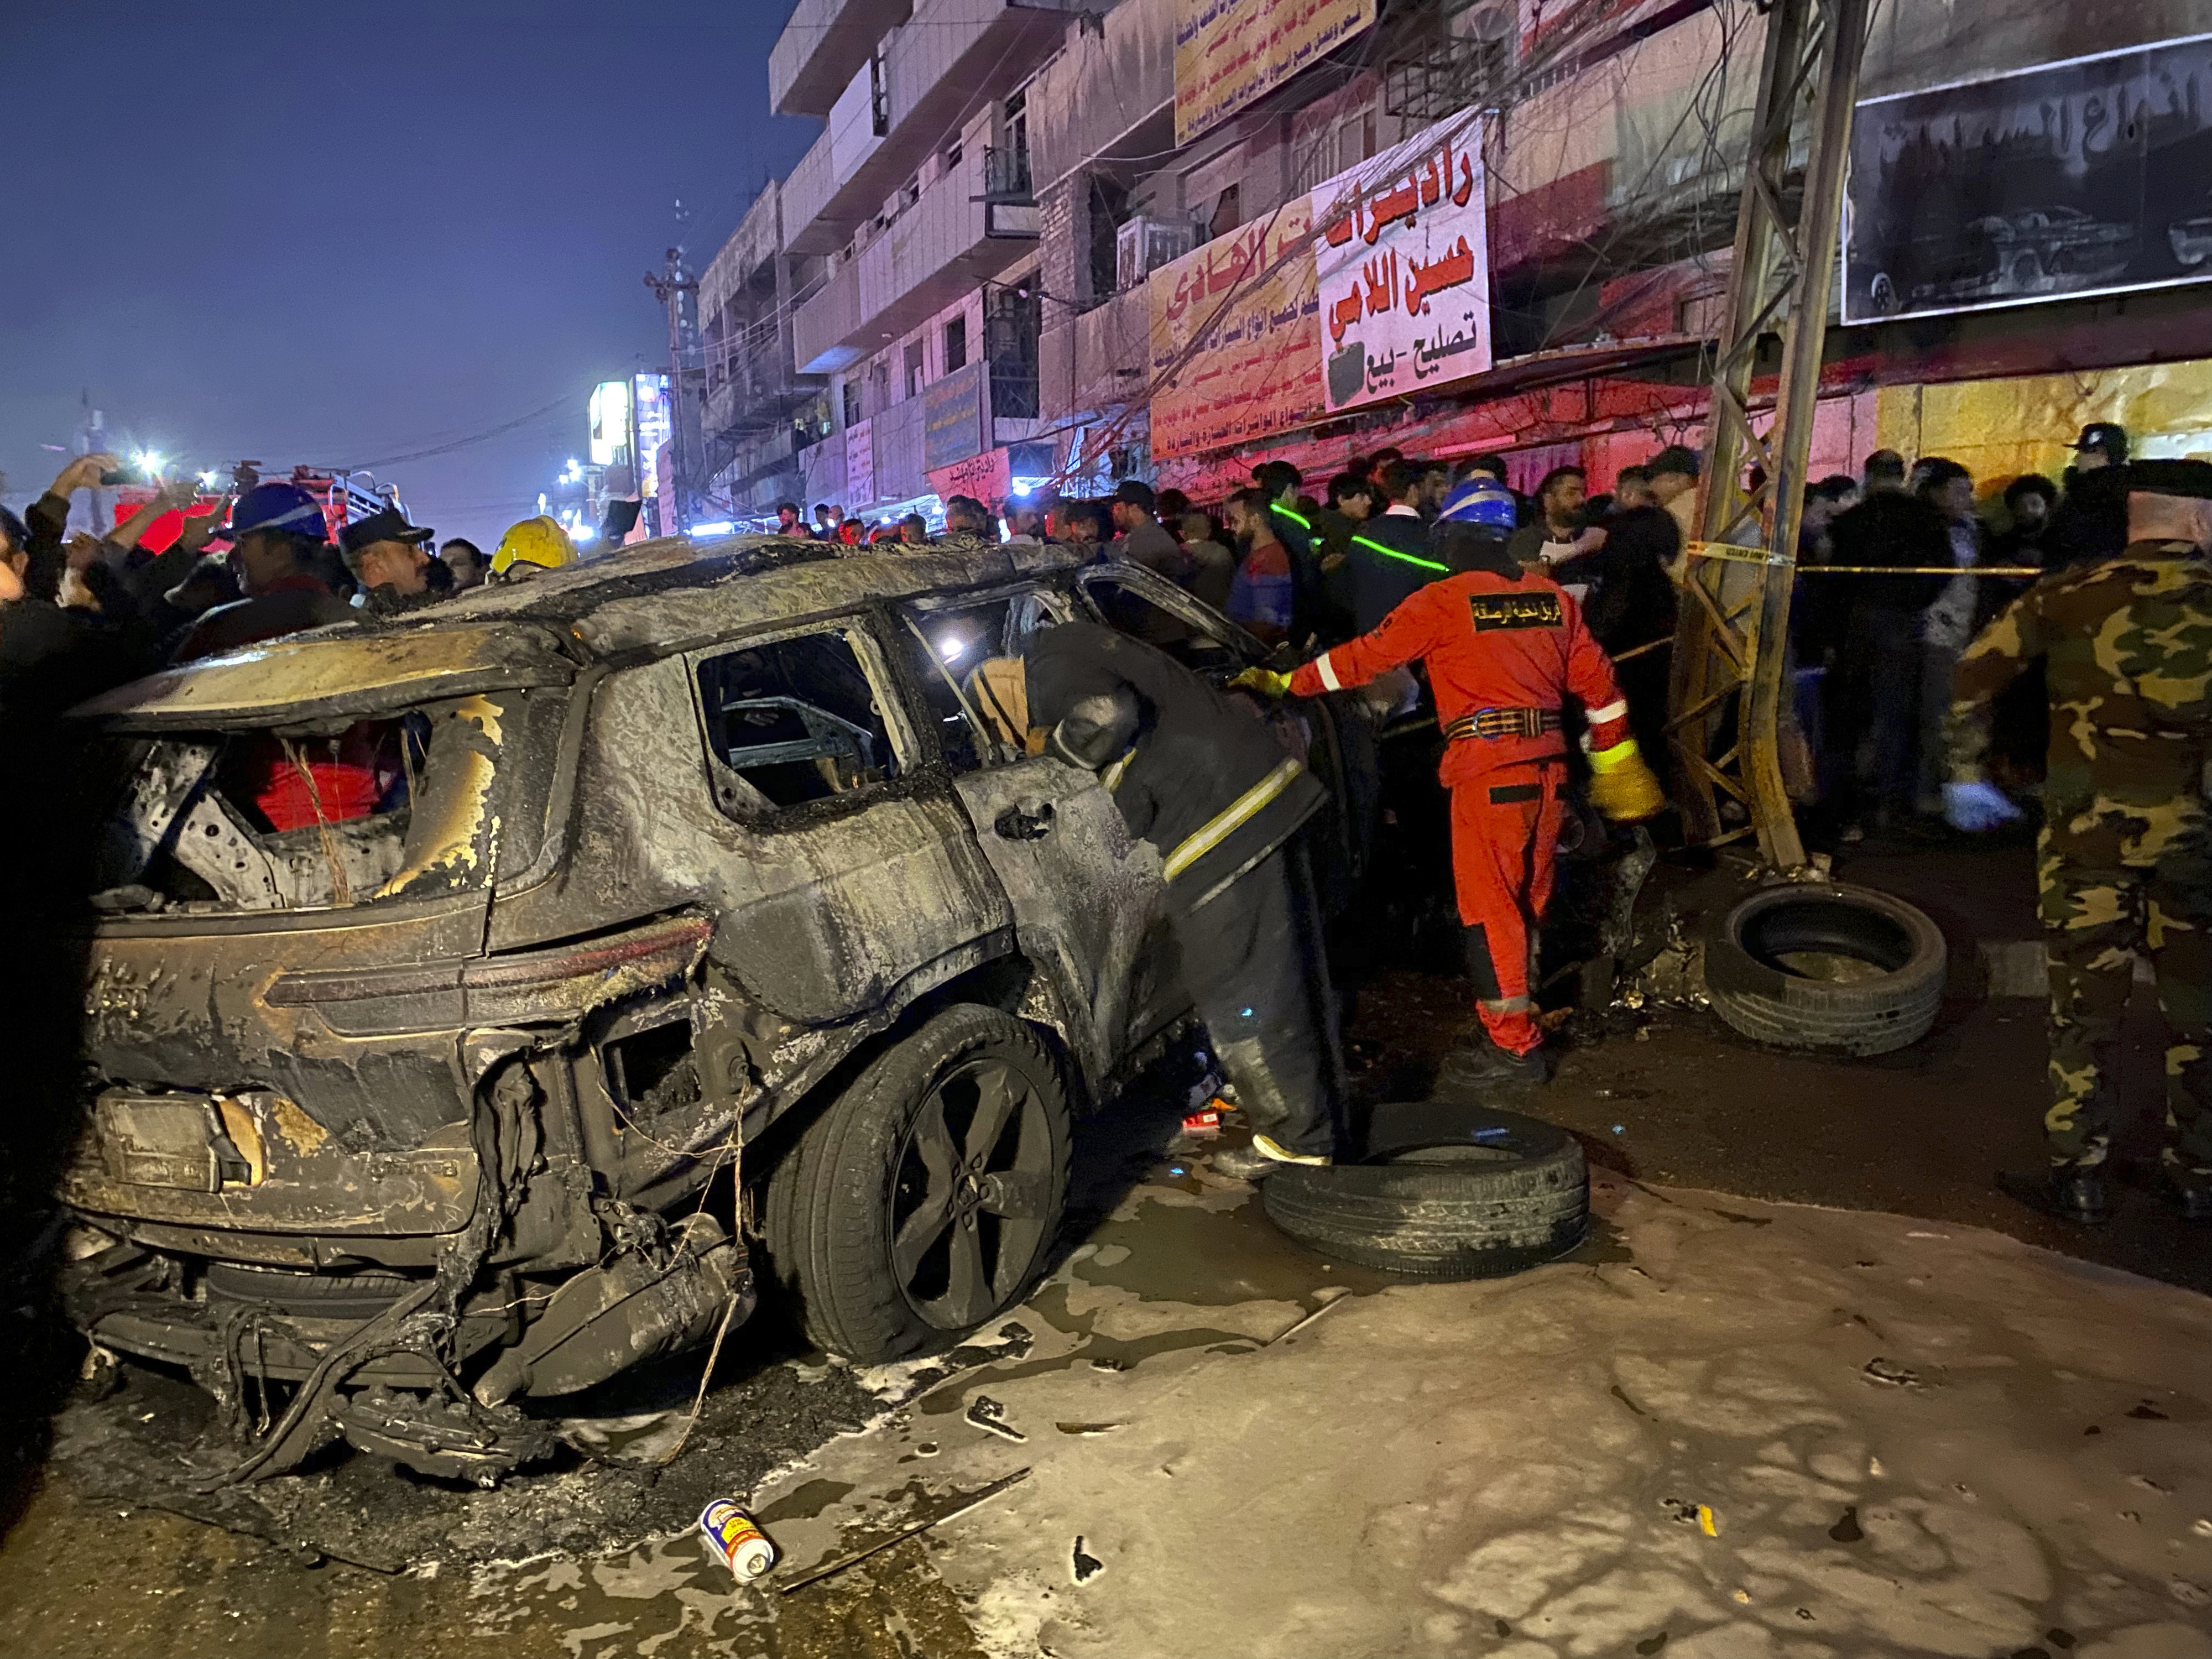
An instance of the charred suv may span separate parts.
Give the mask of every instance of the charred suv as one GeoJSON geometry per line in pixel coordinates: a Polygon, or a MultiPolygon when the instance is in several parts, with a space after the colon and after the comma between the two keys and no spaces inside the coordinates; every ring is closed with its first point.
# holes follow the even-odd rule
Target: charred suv
{"type": "MultiPolygon", "coordinates": [[[[108,823],[86,971],[83,1127],[62,1185],[74,1221],[64,1294],[87,1336],[108,1349],[184,1366],[258,1435],[233,1478],[282,1470],[334,1435],[431,1474],[488,1482],[550,1445],[529,1402],[574,1393],[742,1322],[769,1280],[833,1352],[877,1361],[983,1323],[1024,1293],[1059,1224],[1073,1116],[1187,1009],[1156,926],[1160,869],[1094,777],[1012,742],[973,669],[1057,619],[1108,619],[1224,673],[1260,655],[1255,642],[1150,573],[1037,548],[968,547],[874,557],[750,537],[696,550],[675,543],[454,601],[395,626],[346,625],[168,671],[80,708],[121,747],[129,781],[108,823]]],[[[1327,750],[1329,717],[1314,710],[1285,739],[1327,750]]]]}

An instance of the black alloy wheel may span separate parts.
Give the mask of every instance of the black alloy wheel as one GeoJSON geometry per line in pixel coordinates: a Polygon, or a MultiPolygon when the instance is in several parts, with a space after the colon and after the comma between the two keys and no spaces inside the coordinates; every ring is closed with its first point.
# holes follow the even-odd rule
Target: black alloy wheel
{"type": "Polygon", "coordinates": [[[1058,1059],[1033,1027],[995,1008],[962,1004],[942,1011],[878,1055],[805,1131],[770,1171],[762,1213],[773,1277],[794,1303],[805,1333],[823,1349],[862,1364],[883,1363],[975,1329],[1022,1300],[1042,1266],[1060,1223],[1066,1186],[1072,1121],[1058,1059]]]}
{"type": "Polygon", "coordinates": [[[1008,1303],[1022,1285],[1057,1218],[1054,1194],[1056,1138],[1038,1086],[1004,1055],[972,1060],[941,1079],[913,1118],[890,1195],[892,1267],[908,1304],[933,1328],[947,1331],[969,1330],[1008,1303]]]}

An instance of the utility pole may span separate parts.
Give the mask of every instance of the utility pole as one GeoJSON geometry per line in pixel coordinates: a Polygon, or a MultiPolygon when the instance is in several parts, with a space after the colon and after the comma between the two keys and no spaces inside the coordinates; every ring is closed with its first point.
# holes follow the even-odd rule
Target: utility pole
{"type": "Polygon", "coordinates": [[[1766,12],[1766,37],[1730,275],[1728,324],[1717,348],[1702,476],[1700,544],[1716,551],[1691,558],[1674,647],[1668,732],[1674,764],[1675,797],[1689,841],[1711,847],[1754,834],[1766,864],[1790,873],[1807,862],[1778,758],[1789,611],[1835,261],[1851,120],[1873,0],[1775,0],[1766,12]],[[1779,335],[1780,374],[1772,425],[1765,438],[1753,429],[1749,393],[1760,346],[1769,335],[1779,335]],[[1793,215],[1785,191],[1792,122],[1810,97],[1810,139],[1802,195],[1793,215]],[[1755,491],[1742,487],[1747,465],[1757,465],[1765,480],[1755,491]]]}
{"type": "MultiPolygon", "coordinates": [[[[690,378],[696,372],[702,380],[704,372],[690,368],[702,363],[697,318],[698,283],[685,268],[683,245],[666,249],[662,272],[646,274],[644,283],[666,307],[669,327],[672,498],[678,523],[661,526],[663,534],[684,533],[694,518],[698,481],[693,476],[699,457],[700,399],[704,386],[694,389],[690,378]]],[[[680,198],[674,204],[679,236],[691,217],[680,198]]]]}

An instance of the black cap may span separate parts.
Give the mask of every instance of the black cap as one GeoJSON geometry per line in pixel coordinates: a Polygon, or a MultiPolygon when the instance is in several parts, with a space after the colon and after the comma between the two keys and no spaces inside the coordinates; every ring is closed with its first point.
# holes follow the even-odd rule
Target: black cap
{"type": "Polygon", "coordinates": [[[1135,507],[1147,513],[1156,512],[1157,503],[1155,494],[1149,485],[1136,478],[1121,481],[1115,489],[1114,500],[1121,503],[1135,507]]]}
{"type": "Polygon", "coordinates": [[[2212,462],[2193,459],[2143,459],[2129,464],[2125,477],[2129,493],[2143,493],[2189,498],[2212,499],[2212,462]]]}
{"type": "Polygon", "coordinates": [[[418,544],[432,540],[435,532],[411,525],[397,507],[388,507],[349,524],[341,531],[340,544],[343,552],[349,556],[381,540],[418,544]]]}
{"type": "Polygon", "coordinates": [[[1701,461],[1697,451],[1683,445],[1672,445],[1664,448],[1644,464],[1648,477],[1670,473],[1693,478],[1699,477],[1701,471],[1701,461]]]}
{"type": "Polygon", "coordinates": [[[2103,453],[2110,462],[2125,462],[2130,451],[2126,429],[2115,422],[2093,422],[2084,426],[2078,439],[2071,447],[2077,452],[2093,451],[2103,453]]]}

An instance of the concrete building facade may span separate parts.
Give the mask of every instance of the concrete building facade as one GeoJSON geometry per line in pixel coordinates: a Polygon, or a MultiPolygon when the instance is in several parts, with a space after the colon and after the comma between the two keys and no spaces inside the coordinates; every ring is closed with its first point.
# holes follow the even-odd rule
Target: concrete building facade
{"type": "MultiPolygon", "coordinates": [[[[1003,500],[1018,479],[1052,477],[1077,494],[1136,475],[1209,499],[1244,481],[1255,459],[1278,453],[1314,473],[1385,444],[1432,455],[1508,450],[1517,483],[1572,459],[1602,488],[1620,465],[1700,432],[1709,343],[1721,317],[1764,20],[1753,0],[1340,0],[1357,22],[1295,70],[1194,129],[1177,100],[1203,14],[1280,30],[1326,8],[1315,0],[1237,0],[1201,9],[1188,1],[803,0],[773,51],[769,93],[781,112],[821,117],[823,135],[709,265],[701,297],[710,360],[706,433],[739,516],[766,511],[781,493],[884,517],[956,489],[1003,500]],[[1467,112],[1480,112],[1492,352],[1488,368],[1328,420],[1318,411],[1210,452],[1154,446],[1152,407],[1168,375],[1154,349],[1156,272],[1273,217],[1401,140],[1467,112]]],[[[2027,383],[2061,372],[2093,376],[2058,417],[2103,418],[2099,403],[2175,410],[2187,398],[2134,386],[2151,364],[2169,389],[2212,352],[2203,289],[2172,288],[1835,329],[1816,450],[1822,470],[1843,470],[1911,418],[1924,443],[1966,438],[1927,426],[1923,386],[1996,380],[2027,383]]],[[[2212,0],[1932,0],[1878,9],[1861,95],[1874,98],[2212,31],[2212,0]]],[[[2049,468],[2058,459],[2040,432],[2005,464],[2049,468]]]]}

